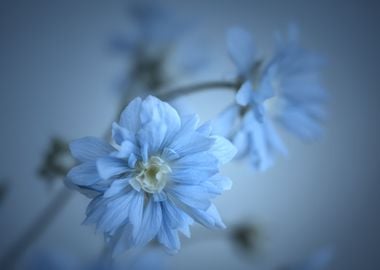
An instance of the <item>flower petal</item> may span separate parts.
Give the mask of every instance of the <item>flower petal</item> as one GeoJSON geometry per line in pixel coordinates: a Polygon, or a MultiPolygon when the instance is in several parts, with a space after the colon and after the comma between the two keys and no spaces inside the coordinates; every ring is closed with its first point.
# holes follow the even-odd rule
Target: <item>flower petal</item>
{"type": "Polygon", "coordinates": [[[168,147],[172,149],[181,156],[185,156],[201,152],[209,151],[212,146],[214,142],[214,139],[196,132],[185,133],[181,130],[173,140],[168,147]]]}
{"type": "Polygon", "coordinates": [[[100,157],[104,156],[115,150],[105,141],[94,137],[85,137],[80,139],[75,140],[70,143],[70,150],[73,156],[78,160],[83,162],[92,161],[100,157]]]}
{"type": "Polygon", "coordinates": [[[173,252],[177,252],[180,248],[180,243],[178,233],[176,230],[171,229],[166,220],[165,218],[161,227],[158,233],[158,241],[166,247],[171,251],[173,252]]]}
{"type": "Polygon", "coordinates": [[[238,119],[239,115],[239,111],[240,107],[235,104],[232,104],[219,114],[217,118],[213,121],[212,125],[213,129],[213,134],[215,134],[227,137],[230,135],[238,119]]]}
{"type": "MultiPolygon", "coordinates": [[[[146,153],[143,154],[148,156],[155,155],[161,150],[163,142],[167,133],[169,127],[164,124],[164,123],[153,121],[151,121],[143,126],[143,128],[138,132],[137,136],[137,140],[139,144],[145,147],[146,147],[146,153]]],[[[146,156],[144,159],[147,158],[146,156]]]]}
{"type": "Polygon", "coordinates": [[[207,187],[210,193],[214,193],[216,195],[220,195],[223,191],[228,190],[230,190],[232,186],[232,181],[227,177],[223,176],[219,174],[217,174],[212,177],[206,182],[201,184],[206,184],[208,185],[204,187],[207,187]]]}
{"type": "Polygon", "coordinates": [[[162,101],[157,98],[152,96],[148,96],[143,102],[141,106],[141,110],[139,116],[141,123],[144,124],[151,122],[151,121],[156,122],[163,124],[167,127],[170,127],[170,131],[175,132],[180,128],[181,124],[181,120],[176,110],[171,106],[167,103],[162,101]]]}
{"type": "Polygon", "coordinates": [[[106,198],[114,196],[125,189],[129,184],[129,179],[116,179],[118,180],[114,180],[110,186],[106,191],[103,196],[106,198]]]}
{"type": "Polygon", "coordinates": [[[192,208],[201,209],[205,209],[209,208],[210,204],[209,200],[213,197],[207,190],[207,189],[201,186],[193,185],[180,185],[176,184],[171,186],[166,189],[169,194],[173,197],[178,200],[182,203],[192,208]]]}
{"type": "Polygon", "coordinates": [[[206,181],[211,176],[218,172],[218,160],[211,154],[207,152],[199,152],[201,153],[192,154],[184,156],[171,164],[172,173],[171,177],[173,181],[184,184],[190,184],[194,185],[202,181],[206,181]]]}
{"type": "Polygon", "coordinates": [[[133,236],[136,237],[140,229],[141,224],[143,215],[144,203],[144,194],[143,192],[133,191],[133,197],[130,203],[129,210],[129,219],[131,224],[133,224],[133,236]]]}
{"type": "Polygon", "coordinates": [[[225,224],[222,221],[218,212],[216,208],[212,203],[209,208],[206,210],[202,210],[194,208],[188,208],[188,214],[198,222],[204,226],[211,229],[219,228],[222,229],[226,228],[225,224]]]}
{"type": "Polygon", "coordinates": [[[211,137],[215,139],[215,142],[210,150],[213,155],[218,159],[221,164],[225,164],[232,160],[235,155],[236,155],[237,151],[236,147],[229,141],[223,137],[219,136],[213,136],[211,137]]]}
{"type": "MultiPolygon", "coordinates": [[[[124,141],[128,141],[132,143],[136,142],[135,141],[135,132],[136,130],[131,131],[126,128],[121,126],[118,124],[114,122],[112,125],[112,137],[116,143],[116,144],[121,145],[124,141]]],[[[130,125],[134,125],[136,124],[132,124],[130,125]]]]}
{"type": "Polygon", "coordinates": [[[232,28],[227,31],[227,48],[230,56],[237,67],[239,71],[240,75],[246,75],[250,72],[254,65],[256,58],[256,49],[252,38],[250,34],[246,31],[240,28],[232,28]]]}
{"type": "Polygon", "coordinates": [[[142,219],[141,226],[140,226],[136,236],[134,238],[137,246],[143,246],[146,244],[156,236],[161,226],[162,222],[162,213],[161,204],[158,202],[154,202],[153,199],[149,199],[146,203],[142,219]]]}
{"type": "Polygon", "coordinates": [[[115,157],[107,156],[109,157],[104,157],[99,159],[96,164],[100,176],[104,179],[108,179],[114,176],[119,175],[126,172],[130,170],[126,161],[123,160],[115,157]]]}
{"type": "Polygon", "coordinates": [[[162,205],[163,213],[164,213],[164,217],[167,221],[171,229],[178,229],[182,227],[183,225],[188,223],[188,218],[186,213],[184,212],[179,208],[170,200],[166,200],[162,205]]]}
{"type": "Polygon", "coordinates": [[[237,150],[237,154],[236,154],[235,158],[242,158],[246,156],[248,152],[249,146],[248,132],[245,130],[239,130],[233,139],[233,143],[235,146],[237,150]]]}
{"type": "Polygon", "coordinates": [[[200,133],[205,136],[209,136],[211,134],[212,130],[212,126],[211,121],[209,121],[205,123],[200,126],[195,130],[199,133],[200,133]]]}
{"type": "Polygon", "coordinates": [[[237,93],[235,97],[236,102],[240,105],[242,106],[246,106],[251,103],[251,101],[253,97],[254,90],[252,85],[250,81],[245,81],[240,88],[237,93]]]}
{"type": "Polygon", "coordinates": [[[68,179],[73,183],[80,186],[90,186],[101,180],[101,177],[99,176],[95,162],[86,162],[74,167],[69,171],[68,175],[68,179]]]}
{"type": "Polygon", "coordinates": [[[130,132],[134,132],[138,130],[140,126],[140,120],[139,122],[140,116],[140,112],[141,108],[142,100],[139,96],[131,101],[121,114],[120,120],[119,122],[120,126],[124,127],[125,128],[130,132]]]}

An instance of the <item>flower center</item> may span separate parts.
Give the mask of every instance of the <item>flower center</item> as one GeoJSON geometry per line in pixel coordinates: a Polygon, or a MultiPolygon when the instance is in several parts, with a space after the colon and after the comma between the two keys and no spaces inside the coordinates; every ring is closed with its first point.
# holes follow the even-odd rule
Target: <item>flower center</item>
{"type": "Polygon", "coordinates": [[[157,156],[152,156],[147,163],[140,162],[137,167],[138,175],[137,173],[136,179],[139,183],[141,187],[145,192],[152,193],[160,192],[165,186],[169,178],[168,176],[172,171],[170,167],[166,163],[164,160],[157,156]]]}

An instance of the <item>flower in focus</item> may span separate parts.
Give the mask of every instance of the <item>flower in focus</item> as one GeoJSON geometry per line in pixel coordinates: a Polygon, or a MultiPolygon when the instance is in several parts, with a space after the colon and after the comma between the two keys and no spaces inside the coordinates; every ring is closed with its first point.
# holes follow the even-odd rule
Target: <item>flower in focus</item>
{"type": "Polygon", "coordinates": [[[271,166],[278,154],[285,155],[287,151],[281,139],[275,129],[275,122],[280,124],[293,133],[304,139],[310,139],[318,137],[322,131],[320,123],[325,114],[324,106],[326,95],[319,82],[319,72],[322,61],[319,57],[304,50],[298,46],[298,38],[295,30],[290,30],[289,41],[285,42],[279,40],[275,54],[270,61],[265,62],[257,57],[254,43],[250,35],[244,30],[237,27],[228,31],[227,36],[227,45],[230,56],[237,68],[238,72],[237,80],[241,85],[236,94],[235,103],[226,108],[214,122],[214,131],[219,134],[230,138],[238,149],[238,157],[244,158],[249,155],[253,168],[260,170],[264,170],[271,166]]]}
{"type": "Polygon", "coordinates": [[[209,228],[221,228],[225,227],[211,199],[230,188],[231,183],[229,179],[219,174],[219,166],[232,159],[236,151],[234,146],[223,137],[211,135],[211,124],[199,125],[197,115],[181,116],[168,104],[148,95],[147,99],[135,98],[122,113],[119,123],[114,123],[112,130],[115,143],[114,147],[99,139],[88,137],[71,142],[70,148],[73,156],[82,163],[69,172],[68,177],[73,185],[79,190],[93,198],[87,209],[85,224],[95,224],[98,231],[103,232],[116,254],[133,247],[142,247],[152,240],[156,240],[170,250],[176,252],[180,247],[178,231],[189,237],[189,226],[195,221],[209,228]]]}

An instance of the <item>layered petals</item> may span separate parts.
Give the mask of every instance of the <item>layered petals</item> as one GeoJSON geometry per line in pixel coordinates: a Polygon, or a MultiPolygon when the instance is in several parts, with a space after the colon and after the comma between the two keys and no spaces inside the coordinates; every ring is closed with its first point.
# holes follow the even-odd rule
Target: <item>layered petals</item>
{"type": "Polygon", "coordinates": [[[93,189],[101,184],[102,189],[97,189],[97,196],[89,203],[84,224],[94,224],[97,230],[104,233],[115,255],[130,248],[143,246],[155,239],[173,253],[180,249],[179,231],[190,237],[189,225],[196,221],[210,228],[225,228],[223,223],[211,200],[231,187],[231,181],[219,174],[220,166],[228,162],[234,157],[236,150],[232,143],[220,136],[213,135],[210,122],[200,126],[198,115],[180,116],[170,105],[150,96],[144,99],[134,99],[123,112],[119,122],[113,124],[113,139],[117,145],[116,149],[92,139],[79,141],[74,144],[73,153],[83,163],[73,169],[69,174],[73,184],[79,187],[93,189]],[[97,149],[86,149],[93,146],[97,149]]]}

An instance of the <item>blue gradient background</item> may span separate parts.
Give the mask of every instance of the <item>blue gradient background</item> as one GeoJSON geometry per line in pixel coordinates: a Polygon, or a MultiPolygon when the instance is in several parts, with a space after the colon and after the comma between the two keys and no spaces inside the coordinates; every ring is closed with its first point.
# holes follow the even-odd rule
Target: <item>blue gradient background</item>
{"type": "MultiPolygon", "coordinates": [[[[225,52],[224,30],[231,25],[242,25],[252,32],[258,45],[265,53],[270,51],[274,30],[286,31],[287,22],[296,21],[300,26],[304,45],[325,54],[329,61],[323,80],[330,91],[329,118],[324,139],[316,144],[305,145],[285,135],[290,151],[289,157],[280,159],[274,168],[262,174],[255,173],[245,165],[236,163],[226,166],[225,171],[234,181],[233,189],[217,200],[217,205],[227,225],[252,220],[260,229],[260,247],[252,266],[227,240],[215,233],[198,228],[193,229],[194,242],[185,242],[180,254],[171,258],[174,269],[270,269],[276,265],[296,261],[327,245],[335,246],[335,255],[330,269],[380,269],[379,168],[379,84],[380,38],[378,27],[380,20],[380,8],[376,1],[205,1],[195,0],[189,1],[167,1],[172,8],[189,19],[195,19],[199,25],[188,38],[199,41],[213,62],[197,78],[221,78],[234,69],[225,52]]],[[[107,48],[107,41],[126,26],[123,1],[27,1],[1,0],[0,5],[0,124],[1,130],[0,175],[11,179],[10,192],[0,208],[0,254],[25,230],[33,218],[53,197],[61,184],[48,185],[39,179],[36,172],[51,136],[59,135],[69,140],[88,135],[100,136],[113,120],[116,111],[118,82],[121,78],[125,59],[116,58],[107,48]]],[[[91,228],[80,226],[88,200],[77,194],[32,249],[59,248],[89,258],[97,255],[101,247],[102,237],[94,234],[91,228]]],[[[189,103],[204,121],[215,116],[228,102],[231,97],[229,93],[215,91],[188,96],[189,103]]]]}

